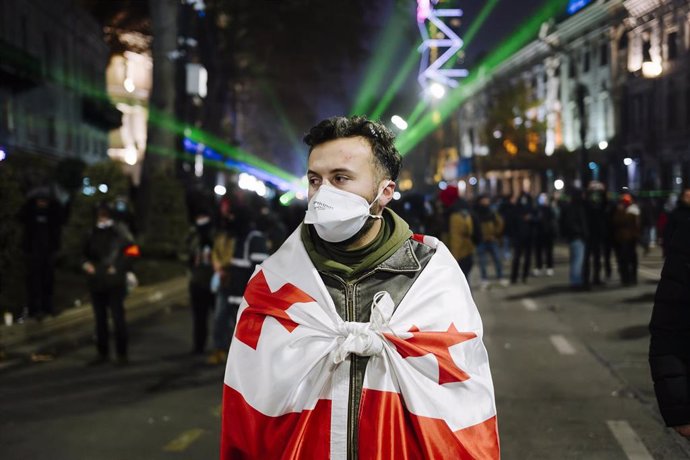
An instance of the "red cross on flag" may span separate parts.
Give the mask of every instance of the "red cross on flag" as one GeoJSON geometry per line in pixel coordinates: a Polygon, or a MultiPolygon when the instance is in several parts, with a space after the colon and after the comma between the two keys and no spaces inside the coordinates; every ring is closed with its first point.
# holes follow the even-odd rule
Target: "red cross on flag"
{"type": "Polygon", "coordinates": [[[338,315],[334,304],[303,246],[298,229],[276,253],[259,267],[247,286],[228,358],[224,388],[221,459],[347,459],[347,442],[350,354],[369,356],[360,401],[358,443],[359,459],[496,459],[500,457],[494,396],[487,353],[482,342],[482,323],[464,277],[445,245],[427,237],[421,240],[436,247],[436,251],[400,303],[395,306],[387,292],[380,292],[372,302],[371,323],[345,323],[338,315]]]}

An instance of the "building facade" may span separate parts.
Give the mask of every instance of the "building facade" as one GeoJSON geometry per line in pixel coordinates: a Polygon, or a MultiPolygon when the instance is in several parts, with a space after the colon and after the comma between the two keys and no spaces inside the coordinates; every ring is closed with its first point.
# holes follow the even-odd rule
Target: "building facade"
{"type": "Polygon", "coordinates": [[[90,164],[106,158],[109,130],[119,125],[121,115],[108,100],[105,84],[105,72],[109,56],[109,50],[103,39],[101,27],[96,20],[67,0],[46,2],[35,0],[5,0],[0,3],[0,146],[7,155],[38,155],[59,161],[64,158],[78,158],[90,164]]]}
{"type": "Polygon", "coordinates": [[[473,160],[478,192],[505,193],[552,191],[555,182],[584,185],[591,180],[598,180],[614,191],[625,186],[637,191],[664,193],[678,189],[690,179],[690,74],[688,70],[690,43],[689,1],[683,0],[598,0],[573,14],[554,19],[542,26],[539,36],[502,63],[463,104],[458,112],[461,156],[473,160]],[[520,145],[509,138],[508,132],[517,132],[525,141],[520,145]],[[506,101],[506,88],[525,97],[506,101]],[[513,104],[513,115],[501,106],[513,104]]]}

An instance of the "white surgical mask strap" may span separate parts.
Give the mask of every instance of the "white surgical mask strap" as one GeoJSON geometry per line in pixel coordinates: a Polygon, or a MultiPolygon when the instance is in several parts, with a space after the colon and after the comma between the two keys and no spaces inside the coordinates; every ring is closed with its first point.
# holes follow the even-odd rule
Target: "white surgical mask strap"
{"type": "MultiPolygon", "coordinates": [[[[388,181],[386,184],[380,191],[374,199],[369,206],[369,210],[375,204],[382,195],[386,188],[390,183],[392,181],[388,181]]],[[[369,217],[378,219],[382,219],[384,217],[381,215],[374,215],[370,213],[369,217]]]]}

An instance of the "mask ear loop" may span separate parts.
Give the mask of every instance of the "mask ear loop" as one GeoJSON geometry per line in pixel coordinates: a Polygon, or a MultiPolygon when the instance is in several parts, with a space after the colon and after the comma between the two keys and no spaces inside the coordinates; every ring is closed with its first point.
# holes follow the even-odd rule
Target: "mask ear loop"
{"type": "MultiPolygon", "coordinates": [[[[392,181],[389,180],[387,184],[385,185],[374,199],[369,205],[369,210],[375,204],[382,195],[386,188],[392,181]]],[[[384,217],[381,215],[374,215],[370,213],[369,216],[370,218],[381,219],[384,217]]]]}

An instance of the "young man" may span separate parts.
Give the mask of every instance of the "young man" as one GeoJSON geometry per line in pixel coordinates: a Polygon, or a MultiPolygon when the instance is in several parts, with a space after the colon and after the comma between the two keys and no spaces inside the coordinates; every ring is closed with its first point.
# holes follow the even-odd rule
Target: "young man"
{"type": "Polygon", "coordinates": [[[399,458],[404,454],[409,458],[499,458],[495,403],[487,354],[482,341],[482,323],[463,274],[448,249],[434,238],[412,235],[407,223],[386,207],[392,199],[402,159],[394,146],[392,133],[381,124],[359,117],[337,117],[325,120],[313,127],[304,139],[310,149],[308,163],[309,203],[304,222],[271,257],[259,266],[245,290],[228,359],[224,390],[221,458],[305,458],[314,459],[399,458]]]}

